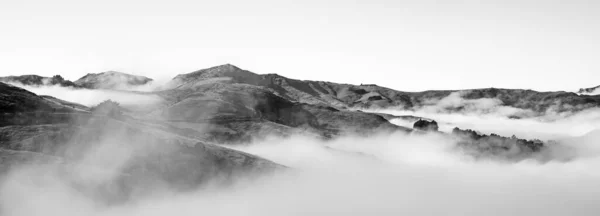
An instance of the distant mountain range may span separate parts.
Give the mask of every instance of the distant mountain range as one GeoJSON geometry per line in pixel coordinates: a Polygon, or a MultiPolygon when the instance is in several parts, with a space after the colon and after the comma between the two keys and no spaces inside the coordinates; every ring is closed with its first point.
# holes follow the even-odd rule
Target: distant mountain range
{"type": "MultiPolygon", "coordinates": [[[[372,84],[366,85],[356,85],[319,81],[298,80],[289,78],[276,74],[258,74],[227,64],[218,66],[176,76],[160,89],[175,90],[191,89],[216,83],[227,84],[244,84],[264,88],[274,94],[290,101],[315,105],[334,107],[338,109],[353,108],[390,108],[411,109],[429,105],[433,101],[438,101],[449,96],[454,93],[459,93],[461,98],[466,100],[489,99],[497,100],[500,105],[540,112],[546,112],[549,108],[556,112],[581,110],[600,105],[600,95],[586,95],[598,90],[600,86],[591,88],[580,89],[579,94],[565,91],[547,92],[540,92],[531,90],[491,88],[481,89],[453,90],[438,90],[418,92],[404,92],[372,84]]],[[[0,77],[0,81],[25,85],[58,85],[66,87],[97,89],[114,89],[127,90],[128,88],[145,85],[153,81],[151,78],[112,71],[94,74],[88,74],[73,82],[64,79],[59,75],[51,77],[43,77],[35,75],[0,77]]],[[[452,111],[463,109],[465,107],[451,107],[452,111]]]]}
{"type": "Polygon", "coordinates": [[[133,87],[147,84],[153,81],[152,79],[142,76],[138,76],[114,71],[106,71],[108,72],[96,73],[90,73],[73,82],[66,80],[58,74],[52,77],[46,77],[35,75],[9,76],[5,77],[0,77],[0,82],[21,84],[22,85],[47,86],[57,85],[64,87],[84,88],[93,89],[107,89],[124,90],[133,87]]]}
{"type": "MultiPolygon", "coordinates": [[[[204,133],[193,135],[208,141],[220,143],[227,142],[242,142],[250,140],[258,134],[269,134],[288,135],[298,133],[311,134],[317,137],[333,137],[346,134],[367,134],[377,131],[411,130],[389,123],[387,119],[394,118],[416,118],[365,113],[353,110],[369,108],[418,109],[452,97],[457,94],[457,99],[478,101],[482,100],[489,106],[505,106],[528,111],[527,115],[541,115],[546,112],[576,111],[600,106],[600,95],[580,95],[570,92],[539,92],[531,90],[490,88],[482,89],[413,92],[405,92],[375,85],[356,85],[319,81],[309,81],[292,79],[276,74],[258,74],[226,64],[176,76],[157,91],[142,93],[146,95],[154,95],[162,98],[161,103],[147,108],[142,112],[131,110],[130,115],[143,119],[160,120],[177,127],[189,124],[196,124],[204,133]]],[[[0,81],[25,85],[59,85],[68,87],[83,88],[117,89],[148,84],[153,79],[117,72],[110,71],[96,74],[88,74],[73,83],[59,76],[43,77],[33,75],[2,77],[0,81]]],[[[450,101],[451,106],[441,107],[441,111],[454,112],[468,110],[467,105],[450,101]]],[[[28,106],[15,104],[5,110],[17,111],[28,106]]],[[[84,111],[82,105],[72,106],[84,111]]],[[[54,98],[52,103],[60,103],[58,99],[54,98]]],[[[529,116],[513,116],[519,118],[529,116]]],[[[187,130],[194,131],[193,127],[187,130]]],[[[51,98],[46,96],[46,101],[51,98]]]]}
{"type": "Polygon", "coordinates": [[[78,87],[80,86],[68,80],[65,80],[62,76],[58,75],[51,77],[46,77],[35,75],[23,75],[19,76],[14,76],[0,77],[0,82],[11,83],[15,83],[23,85],[41,86],[44,85],[58,85],[64,87],[78,87]]]}
{"type": "Polygon", "coordinates": [[[277,74],[269,74],[259,75],[228,64],[197,71],[191,73],[178,75],[167,85],[174,89],[184,89],[214,83],[244,84],[266,88],[275,94],[291,101],[310,104],[329,106],[337,108],[386,108],[391,107],[405,109],[409,109],[423,106],[432,101],[437,101],[447,97],[453,93],[460,93],[462,98],[472,100],[485,98],[499,100],[501,105],[524,109],[528,109],[538,112],[544,112],[551,108],[558,111],[576,110],[600,106],[600,96],[577,95],[576,93],[563,91],[553,92],[539,92],[531,90],[490,88],[484,89],[428,91],[420,92],[405,92],[375,85],[359,85],[343,84],[320,81],[311,81],[291,79],[277,74]]]}

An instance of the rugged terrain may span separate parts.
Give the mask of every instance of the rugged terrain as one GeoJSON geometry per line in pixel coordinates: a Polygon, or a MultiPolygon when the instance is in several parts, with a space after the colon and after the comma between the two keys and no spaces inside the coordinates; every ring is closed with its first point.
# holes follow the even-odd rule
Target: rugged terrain
{"type": "Polygon", "coordinates": [[[21,166],[29,162],[47,164],[51,161],[57,162],[60,171],[77,175],[69,165],[87,161],[88,166],[100,169],[107,169],[102,161],[89,161],[89,154],[95,155],[99,149],[109,150],[102,156],[92,156],[111,158],[111,160],[122,160],[116,169],[116,176],[102,183],[106,187],[96,188],[83,188],[87,190],[99,190],[111,198],[125,199],[135,191],[146,189],[157,183],[176,189],[186,189],[211,180],[220,179],[228,182],[235,176],[263,172],[284,167],[250,154],[207,143],[164,125],[131,118],[116,104],[107,103],[91,108],[63,102],[54,98],[41,97],[25,90],[0,82],[0,146],[1,170],[7,171],[13,166],[21,166]],[[108,190],[106,188],[118,187],[118,189],[108,190]]]}
{"type": "MultiPolygon", "coordinates": [[[[437,121],[416,116],[398,116],[357,111],[362,108],[379,108],[416,109],[434,104],[453,96],[466,100],[491,100],[494,105],[526,110],[533,113],[574,111],[600,106],[600,96],[579,95],[567,92],[540,92],[528,90],[490,88],[454,91],[403,92],[375,85],[355,85],[290,79],[276,74],[258,74],[227,64],[176,76],[160,90],[136,94],[152,95],[161,98],[158,103],[139,109],[129,109],[111,101],[88,107],[49,96],[41,96],[8,84],[0,83],[0,157],[4,171],[25,161],[42,162],[54,161],[67,170],[71,170],[69,165],[86,159],[86,155],[98,151],[98,146],[107,146],[104,153],[125,152],[124,159],[117,167],[117,174],[102,190],[110,196],[127,197],[139,190],[138,185],[148,188],[156,184],[165,184],[176,189],[184,189],[197,186],[214,179],[226,182],[237,176],[283,168],[283,166],[256,156],[223,147],[222,144],[243,144],[271,136],[288,137],[296,134],[325,140],[347,135],[369,136],[393,132],[419,135],[438,132],[437,121]],[[398,118],[416,122],[415,130],[391,124],[388,120],[398,118]]],[[[457,129],[443,136],[455,137],[457,145],[476,155],[514,160],[523,160],[542,151],[546,146],[544,142],[480,134],[474,131],[457,129]]],[[[89,74],[74,82],[67,81],[58,76],[50,78],[32,75],[2,78],[0,81],[25,85],[59,85],[65,87],[118,90],[148,84],[152,79],[116,72],[107,72],[96,74],[89,74]]],[[[452,106],[443,108],[450,112],[460,111],[469,107],[452,106]]],[[[88,166],[104,168],[101,161],[88,166]]]]}
{"type": "Polygon", "coordinates": [[[459,93],[462,98],[470,100],[483,99],[497,99],[501,105],[538,112],[545,112],[551,109],[555,111],[571,111],[600,106],[600,96],[578,95],[574,93],[565,91],[553,92],[539,92],[531,90],[490,88],[484,89],[455,90],[413,92],[405,92],[370,84],[366,85],[358,85],[344,84],[320,81],[311,81],[291,79],[277,74],[268,74],[260,75],[228,64],[176,76],[167,86],[176,89],[194,88],[194,86],[210,83],[227,83],[244,84],[266,88],[270,90],[275,94],[291,101],[317,105],[330,106],[336,108],[386,108],[391,107],[407,109],[420,108],[447,97],[453,93],[459,93]]]}

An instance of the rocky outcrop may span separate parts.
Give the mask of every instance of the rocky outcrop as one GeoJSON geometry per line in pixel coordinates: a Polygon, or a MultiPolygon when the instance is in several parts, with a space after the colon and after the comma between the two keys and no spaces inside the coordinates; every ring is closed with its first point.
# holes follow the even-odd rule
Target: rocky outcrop
{"type": "Polygon", "coordinates": [[[413,128],[417,130],[426,131],[431,131],[435,132],[438,131],[439,127],[436,121],[435,120],[429,121],[421,119],[420,119],[414,123],[413,128]]]}

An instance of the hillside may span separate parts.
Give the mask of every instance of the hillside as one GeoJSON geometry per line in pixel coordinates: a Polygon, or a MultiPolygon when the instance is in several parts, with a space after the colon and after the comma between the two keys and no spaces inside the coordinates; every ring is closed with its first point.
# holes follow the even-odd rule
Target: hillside
{"type": "Polygon", "coordinates": [[[74,82],[76,84],[85,88],[100,89],[115,89],[119,90],[126,89],[137,86],[145,85],[152,81],[152,79],[142,76],[138,76],[119,72],[113,71],[106,71],[108,72],[96,73],[91,73],[84,76],[74,82]]]}
{"type": "MultiPolygon", "coordinates": [[[[593,94],[599,87],[581,89],[578,94],[564,91],[548,92],[539,92],[534,90],[493,88],[458,90],[441,90],[417,92],[404,92],[372,84],[366,85],[357,85],[328,82],[291,79],[277,74],[258,74],[240,68],[230,64],[226,64],[175,76],[172,80],[162,87],[162,89],[173,90],[193,89],[197,87],[215,84],[244,84],[265,89],[280,97],[293,102],[344,109],[351,108],[373,108],[418,109],[425,106],[429,106],[458,93],[460,99],[471,100],[487,99],[494,100],[495,105],[506,106],[530,111],[540,115],[548,111],[559,112],[571,112],[600,106],[600,95],[593,94]]],[[[146,85],[153,81],[150,78],[112,71],[88,74],[73,83],[57,75],[51,78],[32,75],[1,77],[0,82],[13,82],[25,85],[59,85],[67,87],[73,87],[99,89],[127,90],[146,85]]],[[[447,112],[461,111],[464,107],[446,107],[447,112]]]]}
{"type": "MultiPolygon", "coordinates": [[[[229,77],[216,77],[218,78],[198,79],[192,78],[174,88],[156,93],[164,99],[165,104],[161,107],[146,117],[152,119],[161,119],[174,124],[181,124],[185,123],[200,124],[211,123],[210,130],[216,133],[223,133],[228,140],[240,139],[248,141],[248,134],[263,134],[287,135],[295,133],[311,134],[316,136],[328,138],[340,135],[352,133],[367,134],[377,131],[411,131],[408,129],[393,125],[380,115],[335,108],[325,105],[303,103],[283,97],[270,89],[260,86],[226,81],[229,77]],[[248,133],[248,127],[252,128],[256,133],[248,133]]],[[[234,77],[245,74],[233,74],[234,77]]]]}
{"type": "Polygon", "coordinates": [[[268,89],[277,95],[291,101],[316,105],[331,106],[339,109],[350,108],[390,108],[415,109],[443,99],[454,93],[460,94],[462,98],[470,100],[485,99],[491,99],[498,100],[501,105],[522,109],[526,109],[541,113],[552,109],[559,112],[581,110],[587,108],[600,106],[600,96],[577,95],[577,94],[563,91],[557,92],[539,92],[531,90],[490,88],[482,89],[434,91],[414,92],[405,92],[375,85],[359,85],[343,84],[320,81],[309,81],[292,79],[276,74],[258,74],[227,64],[184,74],[177,75],[167,86],[173,89],[183,89],[211,83],[228,83],[245,84],[262,87],[268,89]]]}
{"type": "Polygon", "coordinates": [[[63,103],[57,99],[48,99],[16,87],[0,83],[0,113],[2,117],[0,123],[0,157],[3,162],[0,166],[0,171],[8,171],[11,167],[26,164],[53,164],[49,161],[58,162],[57,166],[66,173],[79,172],[67,164],[79,164],[82,160],[87,161],[85,166],[98,167],[102,169],[117,169],[112,171],[117,173],[116,177],[100,182],[107,187],[119,187],[119,191],[104,191],[104,187],[98,188],[83,182],[75,181],[73,187],[94,194],[106,194],[100,199],[127,199],[134,191],[145,190],[152,191],[151,186],[155,184],[165,185],[176,190],[191,188],[215,179],[229,181],[236,176],[256,174],[283,167],[274,163],[256,156],[212,144],[162,124],[135,119],[124,113],[118,116],[73,104],[63,103]],[[119,167],[105,167],[104,162],[89,162],[88,155],[99,149],[114,149],[103,153],[114,160],[121,160],[119,167]]]}

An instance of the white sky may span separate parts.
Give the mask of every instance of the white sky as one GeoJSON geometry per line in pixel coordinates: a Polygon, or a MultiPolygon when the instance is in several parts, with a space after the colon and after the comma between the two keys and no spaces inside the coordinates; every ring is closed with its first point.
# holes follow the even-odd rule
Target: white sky
{"type": "Polygon", "coordinates": [[[226,63],[230,63],[257,73],[277,73],[291,78],[330,81],[355,84],[374,83],[400,90],[457,89],[486,87],[527,88],[541,90],[569,90],[600,85],[600,1],[511,0],[499,1],[362,0],[303,1],[273,0],[221,0],[217,1],[187,0],[158,1],[154,0],[108,0],[98,1],[70,0],[0,0],[0,75],[38,74],[46,76],[60,74],[69,79],[74,80],[86,74],[112,70],[158,78],[170,78],[178,74],[226,63]]]}

